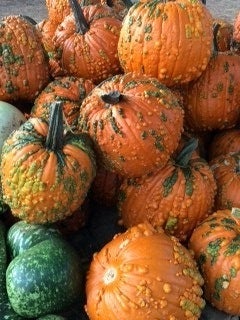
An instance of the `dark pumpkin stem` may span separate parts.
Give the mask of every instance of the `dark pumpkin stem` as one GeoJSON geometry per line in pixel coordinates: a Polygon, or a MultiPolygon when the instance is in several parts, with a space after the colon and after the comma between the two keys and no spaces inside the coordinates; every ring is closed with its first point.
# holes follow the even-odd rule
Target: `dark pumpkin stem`
{"type": "Polygon", "coordinates": [[[112,91],[107,94],[103,94],[101,97],[102,100],[106,103],[112,104],[116,104],[120,102],[122,100],[123,96],[120,92],[116,90],[117,91],[112,91]]]}
{"type": "Polygon", "coordinates": [[[113,4],[113,0],[107,0],[106,3],[109,7],[113,7],[114,3],[113,4]]]}
{"type": "Polygon", "coordinates": [[[83,13],[83,11],[80,5],[77,0],[69,0],[70,5],[72,9],[74,15],[76,26],[76,30],[79,34],[83,35],[89,30],[89,26],[87,22],[83,13]]]}
{"type": "Polygon", "coordinates": [[[219,50],[218,44],[217,41],[217,35],[221,25],[218,23],[213,23],[213,48],[214,54],[217,54],[219,50]]]}
{"type": "Polygon", "coordinates": [[[202,2],[205,6],[206,4],[206,0],[202,0],[202,2]]]}
{"type": "Polygon", "coordinates": [[[184,168],[188,166],[189,162],[190,159],[193,153],[196,149],[198,145],[198,139],[194,138],[190,138],[185,144],[182,150],[179,154],[176,159],[176,165],[184,168]]]}
{"type": "Polygon", "coordinates": [[[62,150],[63,146],[63,130],[64,132],[63,123],[63,117],[62,102],[58,101],[51,103],[50,115],[49,120],[49,128],[46,140],[46,148],[49,150],[55,151],[62,150]]]}

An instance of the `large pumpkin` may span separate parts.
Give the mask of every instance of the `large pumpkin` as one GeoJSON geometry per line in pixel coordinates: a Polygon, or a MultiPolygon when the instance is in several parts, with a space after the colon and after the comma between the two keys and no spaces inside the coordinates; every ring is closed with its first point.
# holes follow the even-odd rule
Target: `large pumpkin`
{"type": "Polygon", "coordinates": [[[240,257],[239,253],[240,243],[240,209],[234,208],[231,210],[221,210],[217,211],[211,215],[201,224],[194,230],[190,239],[189,244],[190,249],[193,251],[202,275],[204,279],[204,297],[216,308],[229,314],[236,315],[240,315],[240,288],[239,290],[240,273],[239,269],[240,263],[240,257]]]}
{"type": "Polygon", "coordinates": [[[40,37],[35,26],[26,19],[20,16],[7,16],[1,20],[0,32],[1,36],[0,43],[0,100],[7,101],[11,101],[22,100],[32,102],[39,92],[45,87],[49,80],[49,71],[48,64],[45,53],[42,46],[40,37]]]}
{"type": "Polygon", "coordinates": [[[78,4],[77,0],[72,0],[73,4],[73,13],[68,15],[57,28],[53,39],[56,50],[61,52],[60,66],[64,69],[65,74],[92,80],[93,82],[98,83],[111,76],[120,73],[121,69],[117,53],[117,45],[122,23],[111,8],[105,5],[91,5],[81,8],[78,4]]]}
{"type": "Polygon", "coordinates": [[[3,146],[0,170],[4,200],[9,206],[13,214],[23,220],[34,223],[49,223],[61,220],[69,216],[81,206],[87,194],[88,190],[95,175],[95,166],[94,155],[88,138],[85,134],[74,135],[69,132],[63,133],[62,109],[60,103],[56,102],[53,106],[49,124],[43,118],[31,118],[27,121],[6,140],[3,146]]]}
{"type": "Polygon", "coordinates": [[[128,229],[125,233],[117,235],[98,252],[94,256],[87,276],[86,289],[87,300],[86,305],[86,310],[91,320],[100,320],[104,319],[113,320],[126,319],[130,320],[163,319],[181,320],[186,319],[196,320],[200,318],[201,311],[204,305],[204,301],[201,296],[202,292],[201,287],[203,283],[201,275],[196,267],[196,263],[189,251],[178,242],[176,238],[167,236],[162,230],[156,231],[148,224],[141,224],[132,228],[128,229]]]}
{"type": "Polygon", "coordinates": [[[178,102],[177,98],[172,91],[162,84],[156,79],[141,75],[127,74],[115,76],[103,82],[92,90],[91,92],[84,100],[81,107],[79,121],[79,129],[88,132],[95,143],[95,147],[100,161],[104,164],[105,168],[126,176],[140,176],[157,168],[162,167],[166,164],[172,154],[176,149],[178,145],[183,127],[183,111],[178,102]]]}
{"type": "Polygon", "coordinates": [[[156,227],[162,226],[166,232],[177,237],[181,241],[187,240],[195,227],[207,217],[212,211],[216,189],[216,184],[211,170],[208,164],[196,154],[192,155],[194,148],[196,148],[196,139],[191,139],[175,159],[170,161],[162,169],[156,170],[151,174],[134,179],[127,179],[121,184],[119,195],[118,209],[123,223],[127,228],[138,224],[147,221],[156,227]]]}
{"type": "Polygon", "coordinates": [[[212,42],[212,18],[206,7],[200,1],[182,0],[170,1],[152,0],[150,1],[139,1],[130,8],[124,19],[119,39],[118,49],[118,53],[121,65],[125,72],[140,72],[155,77],[168,86],[176,85],[188,82],[199,77],[206,68],[210,58],[212,42]]]}

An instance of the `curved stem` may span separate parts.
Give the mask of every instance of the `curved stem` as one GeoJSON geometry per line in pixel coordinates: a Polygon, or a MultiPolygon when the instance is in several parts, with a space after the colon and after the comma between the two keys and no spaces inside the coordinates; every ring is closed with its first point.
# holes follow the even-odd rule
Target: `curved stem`
{"type": "Polygon", "coordinates": [[[49,120],[49,127],[45,145],[48,150],[56,151],[61,150],[62,150],[63,146],[63,135],[64,137],[63,130],[64,132],[63,125],[63,117],[62,102],[58,101],[51,103],[51,108],[49,120]]]}
{"type": "Polygon", "coordinates": [[[189,163],[189,161],[193,153],[196,149],[198,145],[198,141],[196,138],[192,138],[188,141],[186,142],[182,150],[179,154],[176,159],[176,165],[180,167],[187,167],[189,163]]]}
{"type": "Polygon", "coordinates": [[[79,34],[83,35],[89,30],[89,26],[87,22],[83,13],[82,9],[77,0],[69,0],[69,3],[72,9],[74,16],[76,24],[76,30],[79,34]]]}
{"type": "Polygon", "coordinates": [[[122,100],[123,96],[120,92],[116,90],[117,91],[112,91],[107,94],[105,94],[101,95],[101,99],[106,103],[112,104],[116,104],[120,102],[122,100]]]}

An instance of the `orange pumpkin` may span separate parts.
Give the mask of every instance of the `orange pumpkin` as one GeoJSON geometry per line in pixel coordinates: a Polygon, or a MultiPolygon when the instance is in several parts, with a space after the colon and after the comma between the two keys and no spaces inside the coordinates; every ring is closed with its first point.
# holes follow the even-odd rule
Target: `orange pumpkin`
{"type": "Polygon", "coordinates": [[[74,135],[70,132],[63,130],[63,117],[61,103],[55,102],[53,105],[49,123],[45,120],[41,118],[31,118],[24,123],[19,129],[15,131],[5,140],[2,151],[2,156],[0,170],[1,181],[4,201],[8,204],[13,214],[17,217],[32,223],[52,223],[63,219],[69,216],[80,207],[85,199],[95,174],[95,158],[89,138],[84,134],[74,135]]]}
{"type": "Polygon", "coordinates": [[[118,49],[118,53],[121,65],[125,73],[130,72],[134,72],[143,73],[157,78],[163,83],[168,86],[172,86],[186,83],[199,77],[206,68],[211,55],[212,37],[212,18],[207,8],[199,1],[182,0],[170,1],[159,1],[151,0],[149,1],[138,1],[130,8],[124,19],[119,39],[118,49]]]}
{"type": "Polygon", "coordinates": [[[233,24],[234,28],[233,33],[233,37],[236,42],[240,42],[240,11],[239,11],[236,16],[234,22],[234,26],[233,24]]]}
{"type": "Polygon", "coordinates": [[[203,283],[202,278],[196,266],[196,263],[189,251],[178,242],[176,238],[167,236],[162,230],[156,231],[148,224],[141,224],[129,229],[124,233],[117,235],[98,252],[94,256],[87,276],[86,289],[87,302],[86,303],[86,310],[91,320],[100,320],[104,319],[113,320],[126,319],[130,320],[163,319],[188,319],[195,320],[199,319],[202,310],[204,306],[204,301],[201,296],[202,292],[201,287],[203,283]]]}
{"type": "Polygon", "coordinates": [[[216,184],[211,170],[208,164],[194,151],[197,146],[195,138],[188,141],[188,142],[179,154],[174,160],[168,162],[162,169],[156,170],[151,174],[135,179],[125,179],[120,188],[118,207],[122,222],[125,227],[130,227],[146,221],[157,227],[161,226],[167,233],[175,236],[181,241],[187,240],[195,227],[211,213],[214,203],[214,198],[216,191],[216,184]]]}
{"type": "Polygon", "coordinates": [[[235,153],[230,153],[221,155],[215,158],[210,161],[210,165],[214,175],[217,185],[217,192],[215,200],[215,210],[222,209],[230,209],[233,207],[240,207],[240,192],[239,194],[240,186],[240,178],[239,174],[240,170],[240,151],[235,153]]]}
{"type": "Polygon", "coordinates": [[[240,257],[239,253],[240,243],[240,209],[234,208],[231,210],[221,210],[217,211],[211,215],[198,226],[193,232],[189,242],[189,247],[193,252],[204,280],[204,297],[215,307],[220,310],[232,315],[240,315],[240,291],[239,286],[240,276],[240,257]]]}
{"type": "Polygon", "coordinates": [[[68,75],[90,79],[94,82],[98,83],[111,76],[119,73],[121,69],[117,53],[117,45],[122,22],[110,7],[101,5],[102,4],[86,6],[82,8],[78,4],[77,0],[72,0],[73,14],[68,15],[57,28],[53,40],[57,51],[61,52],[60,65],[66,74],[68,75]]]}
{"type": "Polygon", "coordinates": [[[214,18],[213,23],[213,27],[215,23],[216,24],[219,24],[219,27],[217,31],[216,38],[218,49],[218,51],[222,52],[225,51],[229,51],[231,48],[233,37],[233,24],[223,19],[218,18],[214,18]]]}
{"type": "Polygon", "coordinates": [[[129,74],[117,75],[103,82],[94,88],[91,92],[84,100],[81,106],[79,121],[79,130],[88,133],[94,142],[99,161],[107,169],[123,176],[133,177],[140,176],[165,165],[178,145],[183,127],[183,111],[178,102],[178,98],[174,95],[172,91],[162,84],[156,79],[141,75],[129,74]]]}
{"type": "Polygon", "coordinates": [[[48,62],[46,58],[45,52],[43,49],[40,36],[35,26],[25,18],[20,16],[6,16],[1,22],[0,63],[0,100],[7,101],[23,101],[32,102],[42,89],[46,86],[49,81],[49,73],[48,62]]]}

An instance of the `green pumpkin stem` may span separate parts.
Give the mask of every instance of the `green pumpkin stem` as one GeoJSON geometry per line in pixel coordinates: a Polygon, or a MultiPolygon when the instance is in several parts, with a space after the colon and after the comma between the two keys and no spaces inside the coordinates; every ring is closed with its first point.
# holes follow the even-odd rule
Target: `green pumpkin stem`
{"type": "Polygon", "coordinates": [[[106,103],[110,104],[114,104],[113,105],[118,103],[122,100],[123,96],[120,92],[116,90],[117,91],[112,91],[107,94],[105,94],[101,95],[101,99],[106,103]]]}
{"type": "Polygon", "coordinates": [[[63,138],[64,134],[63,121],[63,117],[62,102],[58,101],[53,103],[52,102],[49,120],[49,127],[47,136],[46,141],[46,148],[49,150],[55,151],[62,150],[63,146],[63,138]]]}
{"type": "Polygon", "coordinates": [[[185,168],[188,166],[189,162],[190,159],[193,153],[196,149],[198,145],[198,140],[195,138],[190,138],[185,144],[182,150],[177,157],[175,161],[177,166],[185,168]]]}
{"type": "Polygon", "coordinates": [[[86,20],[85,15],[84,17],[83,11],[80,5],[77,0],[69,0],[70,5],[72,9],[74,15],[76,26],[76,32],[82,35],[84,35],[89,29],[89,25],[86,20]]]}

